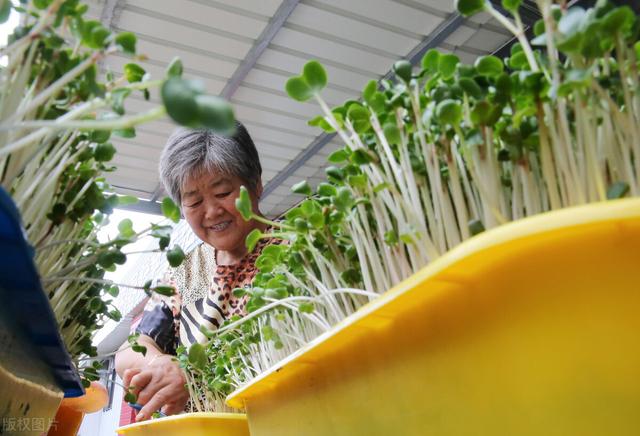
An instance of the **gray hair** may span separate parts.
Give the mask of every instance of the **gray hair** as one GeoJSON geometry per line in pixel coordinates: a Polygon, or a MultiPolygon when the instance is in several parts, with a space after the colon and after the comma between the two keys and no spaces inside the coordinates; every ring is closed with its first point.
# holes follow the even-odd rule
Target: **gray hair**
{"type": "Polygon", "coordinates": [[[159,170],[161,180],[167,192],[177,204],[181,205],[181,189],[188,177],[197,175],[203,172],[215,171],[226,175],[237,176],[245,183],[250,191],[254,191],[261,180],[262,169],[256,147],[246,129],[241,123],[236,121],[235,133],[231,136],[227,137],[206,129],[178,129],[170,136],[160,158],[159,170]]]}

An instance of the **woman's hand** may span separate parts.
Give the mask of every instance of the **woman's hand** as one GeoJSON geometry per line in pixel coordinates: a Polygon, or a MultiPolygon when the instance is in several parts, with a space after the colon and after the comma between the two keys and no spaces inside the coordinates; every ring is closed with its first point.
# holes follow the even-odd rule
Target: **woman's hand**
{"type": "Polygon", "coordinates": [[[142,368],[128,369],[124,371],[123,381],[126,388],[133,387],[132,392],[137,395],[138,403],[144,406],[136,417],[136,421],[143,421],[150,418],[153,412],[159,410],[168,415],[182,412],[190,396],[185,386],[186,381],[177,361],[173,360],[173,356],[161,354],[154,357],[149,364],[142,368]]]}

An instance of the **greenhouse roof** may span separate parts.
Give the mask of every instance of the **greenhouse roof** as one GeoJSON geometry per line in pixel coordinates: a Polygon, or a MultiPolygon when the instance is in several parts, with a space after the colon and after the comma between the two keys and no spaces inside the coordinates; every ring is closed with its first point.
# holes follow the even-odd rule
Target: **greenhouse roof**
{"type": "MultiPolygon", "coordinates": [[[[139,64],[154,77],[162,77],[165,67],[174,56],[180,56],[185,66],[185,76],[202,80],[209,93],[222,95],[232,102],[237,118],[247,126],[259,151],[263,168],[264,194],[261,201],[261,211],[270,216],[277,216],[301,199],[290,193],[291,186],[304,178],[314,185],[323,179],[327,155],[342,146],[337,138],[308,125],[306,121],[321,113],[314,103],[302,103],[289,99],[284,90],[285,80],[301,71],[302,66],[310,59],[320,60],[328,70],[329,84],[322,94],[329,104],[335,105],[357,97],[368,80],[385,77],[396,60],[406,58],[416,65],[428,49],[436,47],[443,52],[453,52],[464,62],[473,62],[477,56],[496,51],[511,40],[511,35],[485,14],[463,19],[454,9],[454,0],[95,0],[90,0],[89,15],[118,31],[132,31],[138,35],[138,52],[147,56],[139,64]]],[[[164,195],[157,171],[159,157],[167,137],[175,127],[167,118],[138,127],[136,138],[114,140],[118,153],[113,163],[119,168],[108,177],[118,193],[134,195],[144,200],[136,208],[151,212],[158,210],[156,201],[164,195]]],[[[125,105],[128,112],[140,112],[152,106],[140,96],[131,96],[125,105]]],[[[130,60],[123,56],[114,56],[102,65],[118,74],[130,60]]],[[[524,18],[531,23],[536,17],[525,10],[524,18]]],[[[150,100],[157,101],[157,93],[150,100]]]]}

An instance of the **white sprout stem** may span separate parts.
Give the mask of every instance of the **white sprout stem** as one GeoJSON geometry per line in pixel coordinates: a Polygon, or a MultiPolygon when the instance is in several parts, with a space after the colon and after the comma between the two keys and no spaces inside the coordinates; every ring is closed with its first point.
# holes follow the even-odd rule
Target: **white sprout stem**
{"type": "Polygon", "coordinates": [[[24,164],[18,169],[13,170],[15,175],[6,175],[4,182],[5,186],[12,186],[14,190],[14,198],[17,203],[31,196],[35,190],[42,187],[44,183],[54,183],[54,181],[48,176],[56,164],[63,156],[68,149],[68,146],[77,138],[77,132],[69,132],[61,136],[57,143],[48,152],[48,156],[44,164],[39,165],[39,160],[43,158],[47,151],[43,147],[35,151],[32,156],[25,160],[24,164]],[[15,183],[18,178],[22,179],[19,183],[15,183]]]}
{"type": "Polygon", "coordinates": [[[540,143],[540,150],[541,166],[544,182],[547,187],[547,192],[552,210],[558,210],[562,205],[562,201],[558,191],[559,185],[553,160],[548,133],[544,120],[544,116],[542,112],[542,107],[540,103],[537,104],[538,110],[537,109],[540,143]]]}
{"type": "MultiPolygon", "coordinates": [[[[12,143],[6,145],[0,149],[0,157],[2,157],[35,143],[52,132],[51,126],[47,126],[33,132],[12,143]]],[[[95,99],[81,105],[62,116],[57,119],[57,122],[66,122],[66,121],[80,116],[86,113],[104,106],[107,103],[99,99],[95,99]]]]}
{"type": "Polygon", "coordinates": [[[519,18],[519,14],[515,13],[517,25],[513,25],[510,21],[493,7],[490,2],[486,1],[484,10],[486,11],[491,15],[516,37],[520,43],[531,68],[533,72],[539,72],[539,67],[529,43],[527,39],[520,19],[519,18]]]}
{"type": "Polygon", "coordinates": [[[114,130],[132,127],[138,124],[155,120],[160,118],[167,114],[164,106],[159,106],[146,112],[134,115],[124,116],[111,120],[96,120],[62,121],[64,122],[52,121],[27,121],[13,124],[10,126],[0,126],[0,130],[28,128],[40,128],[47,129],[51,131],[68,129],[91,130],[114,130]]]}

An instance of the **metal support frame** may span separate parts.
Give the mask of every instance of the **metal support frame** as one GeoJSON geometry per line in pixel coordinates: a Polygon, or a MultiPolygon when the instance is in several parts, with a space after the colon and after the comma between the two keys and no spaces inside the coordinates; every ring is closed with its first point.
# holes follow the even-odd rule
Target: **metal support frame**
{"type": "Polygon", "coordinates": [[[100,21],[109,28],[112,29],[116,26],[119,20],[121,11],[124,7],[126,0],[106,0],[100,17],[100,21]]]}
{"type": "MultiPolygon", "coordinates": [[[[335,137],[336,133],[323,133],[317,137],[312,143],[295,158],[264,187],[262,199],[266,198],[297,170],[302,166],[314,155],[335,137]]],[[[462,25],[464,19],[459,13],[453,13],[447,18],[429,35],[408,53],[407,60],[413,65],[418,64],[425,52],[432,48],[439,46],[449,36],[462,25]]],[[[393,74],[392,69],[381,78],[381,80],[390,78],[393,74]]]]}

